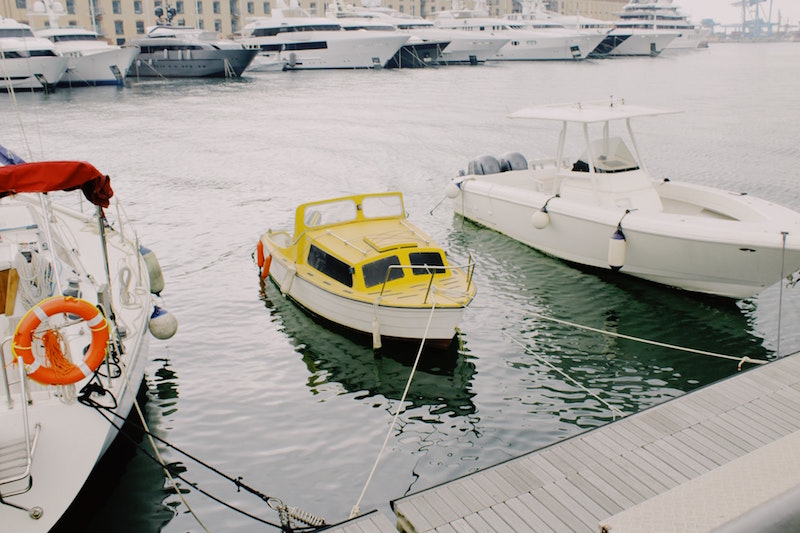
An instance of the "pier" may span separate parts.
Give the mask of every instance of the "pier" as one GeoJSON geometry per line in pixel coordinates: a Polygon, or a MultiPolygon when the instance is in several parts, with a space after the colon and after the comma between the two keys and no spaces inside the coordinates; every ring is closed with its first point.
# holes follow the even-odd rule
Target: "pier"
{"type": "MultiPolygon", "coordinates": [[[[734,532],[749,522],[764,530],[770,521],[800,525],[796,502],[800,499],[800,355],[792,355],[749,370],[600,427],[579,434],[502,463],[392,501],[397,530],[406,532],[503,531],[583,531],[606,532],[651,531],[711,531],[725,526],[734,532]]],[[[387,531],[388,519],[372,513],[337,529],[343,531],[387,531]]]]}

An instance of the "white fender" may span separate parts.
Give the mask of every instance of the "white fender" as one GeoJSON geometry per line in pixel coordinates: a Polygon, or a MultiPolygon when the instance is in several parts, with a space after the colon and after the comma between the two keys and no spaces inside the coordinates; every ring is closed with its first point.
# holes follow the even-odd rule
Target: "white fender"
{"type": "Polygon", "coordinates": [[[549,224],[550,220],[549,215],[546,211],[542,210],[537,210],[531,217],[531,221],[533,225],[536,229],[543,229],[549,224]]]}
{"type": "Polygon", "coordinates": [[[608,257],[608,262],[611,269],[615,271],[619,271],[623,267],[626,253],[626,239],[620,228],[617,228],[610,238],[609,240],[608,257]]]}
{"type": "Polygon", "coordinates": [[[455,182],[451,181],[446,187],[445,192],[446,196],[451,199],[457,198],[460,193],[460,189],[455,182]]]}

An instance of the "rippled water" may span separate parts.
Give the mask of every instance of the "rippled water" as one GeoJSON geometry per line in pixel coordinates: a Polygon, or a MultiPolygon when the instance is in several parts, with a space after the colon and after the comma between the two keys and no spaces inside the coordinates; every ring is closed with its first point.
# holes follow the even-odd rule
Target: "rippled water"
{"type": "MultiPolygon", "coordinates": [[[[730,355],[773,358],[777,347],[779,297],[783,298],[780,350],[783,355],[800,349],[798,289],[772,287],[754,299],[735,302],[696,298],[636,280],[576,269],[454,216],[443,186],[475,155],[518,150],[535,157],[551,153],[556,144],[556,127],[507,120],[507,112],[530,104],[623,97],[631,102],[684,110],[682,114],[636,121],[640,147],[653,173],[755,194],[800,209],[797,190],[800,44],[735,45],[726,43],[697,53],[579,63],[505,64],[421,70],[259,73],[234,81],[148,81],[126,87],[61,90],[53,94],[0,95],[7,111],[0,116],[1,143],[30,159],[87,159],[108,174],[147,246],[157,252],[166,280],[164,304],[181,322],[175,338],[153,342],[147,373],[147,420],[155,434],[266,494],[335,522],[346,518],[360,495],[402,395],[413,354],[389,352],[377,360],[369,348],[315,324],[268,285],[261,285],[251,255],[261,231],[289,226],[297,203],[361,191],[402,190],[411,220],[428,231],[458,260],[473,255],[479,294],[464,316],[462,347],[444,362],[427,362],[418,374],[360,509],[384,509],[392,499],[503,460],[611,420],[614,414],[595,395],[628,414],[736,372],[736,363],[633,342],[550,321],[550,317],[626,335],[730,355]],[[590,395],[551,367],[559,369],[591,391],[590,395]]],[[[83,513],[70,518],[83,531],[203,531],[198,519],[211,531],[253,531],[263,527],[181,484],[186,504],[169,489],[162,471],[143,454],[123,449],[106,464],[83,513]]],[[[162,457],[200,488],[275,524],[278,515],[259,500],[160,444],[162,457]]]]}

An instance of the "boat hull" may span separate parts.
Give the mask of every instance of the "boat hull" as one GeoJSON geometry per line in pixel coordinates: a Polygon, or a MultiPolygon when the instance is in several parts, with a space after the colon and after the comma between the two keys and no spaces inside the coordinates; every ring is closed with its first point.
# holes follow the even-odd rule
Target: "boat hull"
{"type": "Polygon", "coordinates": [[[56,86],[65,74],[67,66],[67,58],[56,56],[41,56],[35,57],[6,58],[3,62],[3,69],[0,75],[0,89],[6,90],[25,89],[48,89],[56,86]]]}
{"type": "Polygon", "coordinates": [[[248,46],[258,46],[261,50],[261,54],[266,62],[285,61],[285,70],[344,69],[383,68],[409,39],[408,34],[399,34],[375,35],[375,32],[335,32],[297,32],[293,41],[282,41],[269,37],[250,37],[240,40],[248,46]]]}
{"type": "Polygon", "coordinates": [[[511,38],[509,42],[500,48],[498,53],[489,60],[520,61],[527,61],[536,60],[540,61],[585,59],[603,40],[603,36],[590,34],[564,33],[547,30],[538,34],[522,31],[505,33],[511,38]]]}
{"type": "Polygon", "coordinates": [[[657,185],[664,205],[680,206],[689,198],[701,198],[709,206],[730,206],[744,214],[750,213],[754,221],[728,220],[692,213],[687,209],[654,213],[632,211],[626,214],[626,208],[607,209],[554,196],[551,192],[537,191],[523,185],[532,181],[529,171],[507,172],[503,183],[488,179],[466,179],[460,182],[458,195],[453,202],[455,212],[479,224],[495,230],[545,253],[572,263],[609,270],[610,240],[619,226],[624,236],[624,259],[618,272],[685,290],[733,298],[749,298],[800,268],[800,221],[796,213],[766,201],[700,186],[670,182],[657,185]],[[532,223],[547,201],[547,223],[540,230],[532,223]],[[757,215],[768,217],[757,221],[757,215]]]}
{"type": "Polygon", "coordinates": [[[141,53],[127,75],[138,78],[179,78],[240,76],[249,65],[259,51],[252,49],[229,49],[170,50],[153,53],[141,53]]]}
{"type": "Polygon", "coordinates": [[[658,56],[677,37],[677,33],[658,32],[645,30],[620,30],[611,31],[591,53],[591,57],[618,57],[641,56],[658,56]]]}
{"type": "Polygon", "coordinates": [[[70,53],[64,52],[68,59],[66,71],[58,85],[75,86],[123,85],[125,78],[139,54],[139,48],[135,46],[124,46],[126,47],[115,48],[94,52],[88,50],[84,52],[77,51],[70,53]]]}

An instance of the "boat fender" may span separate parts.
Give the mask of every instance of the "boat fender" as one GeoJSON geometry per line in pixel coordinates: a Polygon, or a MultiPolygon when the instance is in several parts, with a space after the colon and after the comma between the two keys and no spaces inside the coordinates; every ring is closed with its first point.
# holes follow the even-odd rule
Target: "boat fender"
{"type": "Polygon", "coordinates": [[[161,340],[165,340],[174,336],[177,331],[178,326],[177,319],[170,313],[164,309],[158,306],[154,306],[153,311],[149,320],[149,330],[154,337],[161,340]]]}
{"type": "Polygon", "coordinates": [[[619,225],[609,240],[608,261],[610,268],[614,271],[619,271],[624,264],[626,249],[626,239],[619,225]]]}
{"type": "Polygon", "coordinates": [[[459,194],[461,190],[459,184],[453,181],[451,181],[446,187],[445,192],[446,196],[451,199],[455,199],[459,194]]]}
{"type": "Polygon", "coordinates": [[[543,229],[548,225],[550,221],[548,212],[544,209],[542,209],[537,211],[531,216],[531,220],[534,227],[539,230],[543,229]]]}
{"type": "Polygon", "coordinates": [[[257,263],[260,270],[260,278],[265,279],[269,274],[271,263],[271,254],[265,254],[263,245],[263,241],[259,240],[257,247],[257,263]]]}
{"type": "Polygon", "coordinates": [[[109,336],[108,323],[97,307],[88,301],[70,296],[56,296],[40,302],[26,313],[17,326],[12,345],[14,357],[21,357],[26,366],[27,375],[33,380],[46,385],[66,385],[75,383],[91,375],[100,365],[105,357],[109,336]],[[44,320],[57,314],[76,315],[85,320],[91,331],[92,339],[82,361],[74,364],[67,360],[61,351],[60,342],[57,337],[51,337],[54,344],[48,343],[48,335],[51,331],[44,333],[44,341],[47,363],[59,367],[44,366],[44,358],[35,358],[32,348],[33,334],[44,320]]]}
{"type": "Polygon", "coordinates": [[[264,256],[263,241],[259,240],[258,244],[257,245],[257,265],[259,268],[263,267],[264,261],[264,256]]]}
{"type": "Polygon", "coordinates": [[[157,258],[151,250],[143,246],[140,246],[139,250],[145,262],[150,280],[150,291],[152,294],[159,295],[164,288],[164,281],[161,268],[157,258]]]}
{"type": "Polygon", "coordinates": [[[297,270],[295,265],[291,265],[287,270],[283,283],[281,285],[281,291],[283,295],[287,294],[291,289],[292,283],[296,274],[297,270]]]}
{"type": "Polygon", "coordinates": [[[271,263],[272,257],[271,259],[271,254],[267,254],[264,260],[264,263],[262,268],[260,274],[261,279],[266,279],[269,274],[271,263]]]}
{"type": "Polygon", "coordinates": [[[373,350],[377,350],[380,349],[382,345],[381,341],[380,328],[379,323],[377,317],[374,317],[372,323],[373,350]]]}

